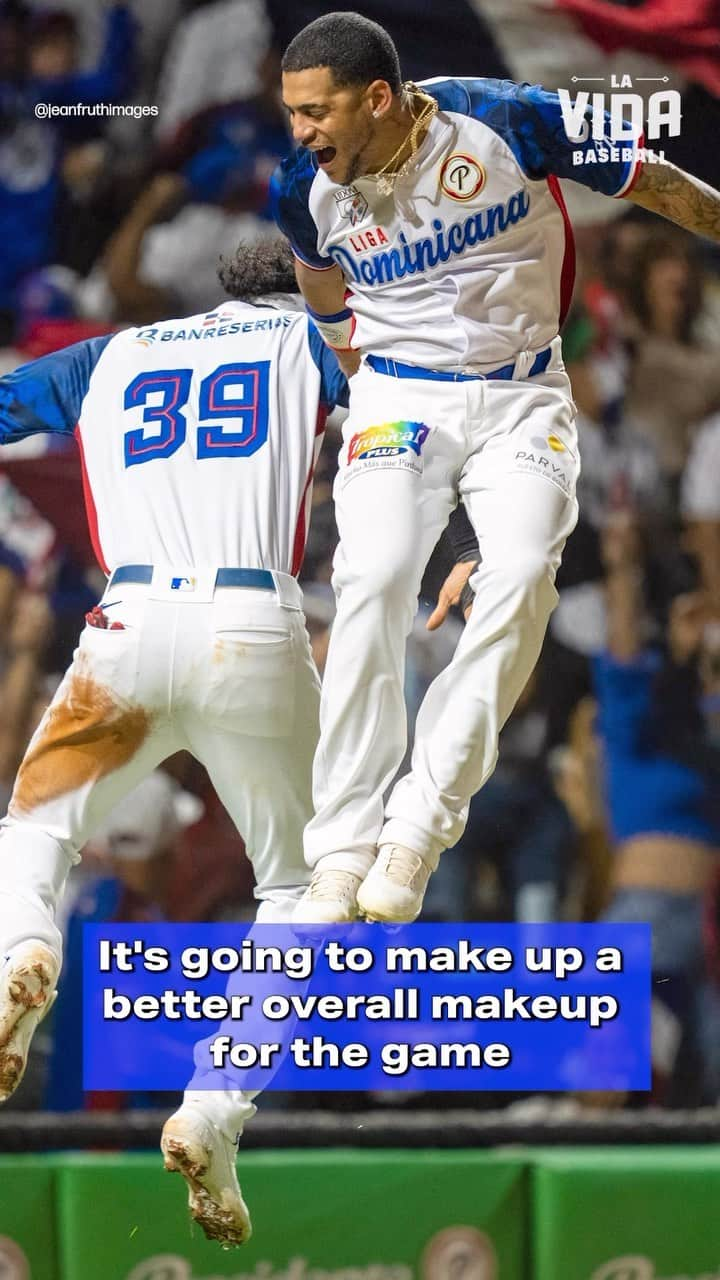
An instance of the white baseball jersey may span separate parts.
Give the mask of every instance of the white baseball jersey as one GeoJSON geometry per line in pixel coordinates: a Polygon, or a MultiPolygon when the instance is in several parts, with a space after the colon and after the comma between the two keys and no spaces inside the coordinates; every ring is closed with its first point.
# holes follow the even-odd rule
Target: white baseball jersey
{"type": "Polygon", "coordinates": [[[640,152],[636,143],[618,147],[594,140],[586,122],[582,141],[566,137],[558,96],[534,87],[496,80],[436,79],[423,85],[440,105],[407,175],[397,180],[393,196],[380,196],[375,176],[360,177],[349,186],[338,186],[318,167],[311,151],[301,147],[279,168],[274,180],[275,217],[302,263],[321,271],[338,264],[350,288],[347,303],[355,317],[353,345],[362,351],[428,367],[487,372],[516,358],[520,352],[542,350],[556,335],[570,302],[574,276],[573,236],[557,178],[571,178],[610,196],[628,193],[639,170],[640,152]]]}
{"type": "Polygon", "coordinates": [[[304,554],[313,471],[328,410],[346,399],[347,385],[333,356],[304,314],[230,301],[210,312],[82,342],[19,368],[0,380],[0,443],[45,430],[76,435],[82,456],[89,524],[98,561],[106,571],[121,563],[262,568],[297,574],[304,554]]]}

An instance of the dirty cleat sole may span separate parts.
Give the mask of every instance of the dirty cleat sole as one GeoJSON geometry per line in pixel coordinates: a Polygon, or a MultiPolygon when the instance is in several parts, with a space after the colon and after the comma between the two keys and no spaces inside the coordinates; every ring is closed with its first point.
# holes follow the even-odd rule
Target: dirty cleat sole
{"type": "Polygon", "coordinates": [[[216,1241],[226,1248],[242,1245],[250,1239],[252,1232],[250,1215],[241,1193],[235,1169],[236,1144],[231,1141],[209,1121],[196,1112],[188,1114],[188,1108],[181,1108],[164,1126],[161,1145],[166,1171],[180,1173],[188,1187],[188,1205],[191,1217],[201,1226],[207,1239],[216,1241]]]}
{"type": "Polygon", "coordinates": [[[36,1028],[49,1011],[57,995],[55,988],[60,967],[56,956],[43,944],[38,942],[20,945],[10,953],[0,971],[0,1103],[4,1102],[15,1092],[25,1072],[30,1044],[36,1028]]]}

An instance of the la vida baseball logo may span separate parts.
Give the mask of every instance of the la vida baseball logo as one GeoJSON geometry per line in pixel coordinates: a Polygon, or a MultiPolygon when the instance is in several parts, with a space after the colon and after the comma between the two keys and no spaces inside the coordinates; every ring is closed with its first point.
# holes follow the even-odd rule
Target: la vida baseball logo
{"type": "MultiPolygon", "coordinates": [[[[565,134],[569,142],[583,145],[584,151],[573,152],[573,164],[597,163],[609,159],[628,160],[634,158],[629,144],[641,143],[644,138],[654,142],[665,134],[672,138],[679,136],[681,130],[682,108],[680,93],[675,90],[652,91],[645,104],[644,96],[635,92],[624,92],[633,89],[632,76],[611,74],[610,79],[610,92],[580,90],[573,101],[567,89],[559,88],[558,95],[565,134]],[[609,149],[618,148],[618,154],[607,154],[609,149]],[[647,126],[643,119],[647,105],[647,126]]],[[[640,148],[642,158],[650,162],[664,161],[664,152],[646,149],[643,142],[640,148]]],[[[604,81],[606,77],[588,77],[572,76],[573,84],[586,79],[604,81]]],[[[643,78],[643,84],[648,79],[656,79],[666,83],[668,76],[643,78]]]]}
{"type": "Polygon", "coordinates": [[[440,182],[442,189],[451,199],[462,202],[470,200],[481,191],[485,184],[486,176],[483,166],[473,157],[467,154],[454,152],[450,155],[443,164],[440,175],[440,182]]]}

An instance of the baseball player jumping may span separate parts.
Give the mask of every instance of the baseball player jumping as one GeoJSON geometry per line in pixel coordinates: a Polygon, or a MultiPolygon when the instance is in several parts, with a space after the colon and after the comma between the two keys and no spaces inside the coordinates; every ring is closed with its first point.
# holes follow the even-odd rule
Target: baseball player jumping
{"type": "Polygon", "coordinates": [[[464,829],[469,799],[485,782],[496,763],[498,734],[536,663],[556,594],[554,580],[566,539],[576,523],[575,485],[579,467],[574,408],[558,335],[573,288],[573,237],[557,179],[571,178],[609,196],[627,198],[697,233],[720,239],[720,194],[668,163],[644,163],[639,140],[615,146],[594,138],[589,118],[568,138],[557,94],[505,81],[452,78],[403,85],[396,50],[384,29],[356,13],[333,13],[314,21],[294,38],[283,57],[283,95],[298,148],[276,175],[276,218],[295,250],[298,281],[317,326],[350,374],[355,368],[335,496],[341,539],[333,572],[338,605],[323,686],[320,741],[312,779],[316,814],[305,834],[305,854],[314,875],[295,919],[348,921],[360,910],[373,920],[404,921],[417,917],[430,873],[464,829]],[[410,772],[382,803],[405,750],[403,665],[421,574],[459,491],[475,529],[482,559],[471,579],[476,601],[454,660],[432,685],[420,710],[410,772]]]}
{"type": "MultiPolygon", "coordinates": [[[[18,369],[0,380],[0,437],[4,443],[44,431],[76,434],[83,458],[87,507],[97,557],[108,575],[107,589],[87,619],[73,661],[26,752],[0,832],[0,1102],[7,1099],[23,1077],[31,1036],[52,1002],[61,965],[62,939],[55,922],[58,900],[81,847],[111,809],[164,759],[184,748],[205,765],[218,794],[243,836],[254,868],[259,921],[286,921],[309,879],[302,853],[302,830],[311,813],[311,765],[318,734],[319,682],[304,622],[297,574],[305,547],[313,471],[328,409],[347,398],[347,384],[335,358],[301,311],[229,301],[212,312],[86,341],[18,369]]],[[[250,1235],[250,1220],[235,1174],[235,1142],[254,1110],[251,1092],[190,1091],[162,1133],[166,1167],[179,1170],[189,1183],[191,1211],[209,1237],[239,1245],[250,1235]]],[[[225,280],[229,291],[255,295],[293,287],[291,256],[283,242],[248,249],[225,280]]]]}

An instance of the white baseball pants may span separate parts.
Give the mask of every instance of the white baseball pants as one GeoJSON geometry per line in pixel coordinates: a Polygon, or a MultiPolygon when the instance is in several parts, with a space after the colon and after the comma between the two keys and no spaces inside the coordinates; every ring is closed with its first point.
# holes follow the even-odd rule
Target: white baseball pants
{"type": "Polygon", "coordinates": [[[219,796],[242,835],[255,871],[259,921],[286,921],[309,878],[302,854],[302,831],[311,811],[311,764],[318,733],[319,681],[305,628],[300,587],[289,575],[273,574],[277,590],[214,587],[214,572],[178,566],[155,572],[152,585],[128,583],[107,590],[103,599],[109,620],[122,622],[124,630],[84,627],[71,666],[30,743],[17,777],[7,816],[0,825],[0,948],[7,950],[26,938],[42,939],[59,955],[63,943],[54,916],[71,865],[79,860],[79,850],[112,807],[157,765],[178,750],[186,749],[205,765],[219,796]],[[170,581],[184,576],[197,580],[194,594],[171,590],[170,581]]]}
{"type": "Polygon", "coordinates": [[[351,399],[334,496],[340,537],[332,579],[338,601],[321,698],[321,735],[312,775],[315,815],[304,834],[307,863],[367,874],[379,843],[400,842],[433,862],[441,850],[456,843],[464,828],[469,800],[495,768],[498,735],[536,664],[556,595],[554,580],[566,539],[577,521],[575,485],[579,469],[574,406],[557,339],[548,371],[533,378],[460,382],[416,381],[376,373],[364,364],[351,382],[351,399]],[[406,719],[403,695],[405,643],[413,621],[423,571],[460,492],[479,540],[481,562],[471,581],[476,593],[474,608],[452,662],[431,685],[419,713],[410,773],[396,784],[384,809],[383,800],[406,750],[406,719]]]}

